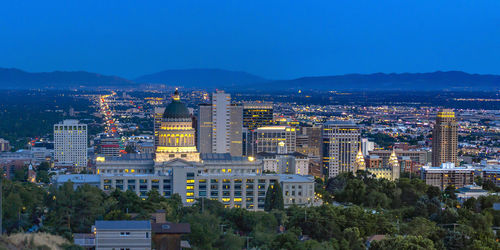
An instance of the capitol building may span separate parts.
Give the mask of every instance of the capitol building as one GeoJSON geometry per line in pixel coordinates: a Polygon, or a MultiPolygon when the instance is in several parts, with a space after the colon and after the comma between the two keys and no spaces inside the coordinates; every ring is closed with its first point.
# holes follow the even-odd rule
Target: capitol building
{"type": "Polygon", "coordinates": [[[308,206],[314,204],[314,178],[310,176],[293,174],[263,174],[263,161],[252,157],[232,156],[228,153],[221,154],[211,153],[199,153],[196,146],[196,131],[193,127],[192,116],[176,90],[171,101],[165,109],[155,133],[155,154],[126,154],[119,157],[98,157],[96,161],[96,175],[60,175],[56,181],[59,186],[67,180],[79,185],[85,183],[97,186],[106,192],[117,189],[123,191],[131,190],[144,199],[150,190],[157,190],[163,197],[169,197],[173,194],[179,194],[185,206],[193,205],[199,198],[218,200],[227,207],[245,208],[251,210],[264,210],[266,192],[269,186],[279,183],[282,187],[285,207],[295,204],[308,206]]]}

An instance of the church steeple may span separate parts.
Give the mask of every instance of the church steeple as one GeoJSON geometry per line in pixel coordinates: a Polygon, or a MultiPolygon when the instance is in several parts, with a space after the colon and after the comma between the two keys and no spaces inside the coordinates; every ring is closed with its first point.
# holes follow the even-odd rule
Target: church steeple
{"type": "Polygon", "coordinates": [[[394,181],[400,178],[401,167],[400,166],[397,156],[394,149],[393,150],[388,161],[388,166],[391,170],[392,180],[394,181]]]}
{"type": "Polygon", "coordinates": [[[361,146],[360,146],[357,154],[355,160],[354,166],[354,170],[355,174],[358,170],[366,170],[366,166],[365,162],[364,157],[361,150],[361,146]]]}

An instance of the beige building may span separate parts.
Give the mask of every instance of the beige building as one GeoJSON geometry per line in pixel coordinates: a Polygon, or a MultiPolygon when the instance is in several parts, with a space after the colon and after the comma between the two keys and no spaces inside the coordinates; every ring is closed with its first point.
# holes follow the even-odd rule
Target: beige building
{"type": "Polygon", "coordinates": [[[295,128],[288,126],[267,126],[265,127],[261,127],[254,130],[253,140],[254,144],[253,149],[254,154],[265,152],[270,153],[278,153],[279,147],[281,147],[282,153],[292,153],[296,151],[296,136],[297,132],[295,128]]]}
{"type": "Polygon", "coordinates": [[[470,185],[474,184],[474,175],[475,169],[471,167],[457,167],[452,163],[444,163],[439,167],[432,167],[426,166],[422,167],[421,171],[422,179],[425,180],[426,184],[438,187],[443,190],[448,186],[452,185],[456,188],[461,188],[470,185]]]}
{"type": "Polygon", "coordinates": [[[231,104],[231,95],[222,91],[218,91],[212,94],[212,104],[203,104],[199,106],[198,123],[198,148],[201,153],[229,153],[233,156],[242,156],[242,142],[243,112],[243,108],[241,105],[231,104]]]}
{"type": "Polygon", "coordinates": [[[54,166],[59,167],[68,167],[72,168],[77,172],[87,167],[87,125],[79,123],[77,120],[64,120],[63,122],[54,125],[54,159],[55,161],[54,166]]]}
{"type": "Polygon", "coordinates": [[[432,139],[432,166],[437,167],[444,163],[450,162],[458,165],[458,160],[457,156],[458,152],[458,138],[457,133],[458,125],[456,121],[455,114],[452,109],[444,109],[439,111],[437,115],[436,123],[433,130],[432,139]]]}
{"type": "Polygon", "coordinates": [[[263,161],[263,170],[269,172],[281,174],[288,174],[309,175],[309,164],[310,160],[308,156],[295,152],[296,153],[286,154],[261,153],[256,156],[263,161]]]}

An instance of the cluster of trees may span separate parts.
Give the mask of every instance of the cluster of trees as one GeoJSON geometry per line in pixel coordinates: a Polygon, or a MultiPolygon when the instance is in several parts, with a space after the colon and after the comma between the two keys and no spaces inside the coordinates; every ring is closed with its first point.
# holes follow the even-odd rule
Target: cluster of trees
{"type": "MultiPolygon", "coordinates": [[[[372,178],[369,173],[360,170],[355,177],[353,174],[343,174],[327,182],[325,186],[326,191],[331,195],[331,199],[346,204],[352,204],[361,206],[374,212],[390,215],[392,222],[396,221],[398,230],[390,233],[391,237],[374,245],[375,249],[393,248],[392,246],[402,240],[415,241],[419,239],[402,237],[407,235],[421,236],[423,241],[419,243],[422,249],[429,249],[428,242],[432,242],[433,248],[440,249],[499,249],[498,237],[491,228],[500,226],[500,211],[493,210],[493,204],[500,201],[498,196],[485,196],[478,199],[470,198],[462,204],[458,201],[453,185],[442,192],[436,187],[426,185],[421,179],[414,179],[402,178],[395,182],[372,178]]],[[[415,243],[407,242],[402,245],[415,243]]]]}
{"type": "Polygon", "coordinates": [[[180,195],[164,198],[156,191],[150,191],[144,200],[131,191],[124,192],[116,190],[108,194],[95,187],[85,186],[74,189],[70,182],[58,188],[50,185],[42,186],[26,182],[4,180],[3,187],[4,196],[3,225],[6,233],[35,230],[61,235],[71,240],[73,233],[89,232],[96,219],[117,220],[150,218],[150,214],[160,209],[164,210],[168,221],[190,223],[192,233],[185,236],[196,249],[213,249],[217,248],[240,249],[247,246],[267,249],[365,249],[365,242],[371,235],[386,235],[385,239],[371,243],[370,249],[500,249],[497,237],[491,228],[500,226],[500,212],[492,209],[493,204],[500,201],[497,196],[489,196],[476,199],[471,198],[461,205],[456,199],[453,187],[442,192],[437,188],[425,185],[421,180],[402,178],[395,182],[373,178],[368,172],[358,172],[357,176],[350,174],[343,174],[324,183],[318,180],[317,186],[327,203],[317,207],[300,207],[294,206],[284,209],[278,193],[282,187],[275,185],[270,189],[266,198],[266,211],[254,212],[239,208],[224,208],[224,204],[208,199],[199,200],[193,206],[183,207],[180,195]]]}

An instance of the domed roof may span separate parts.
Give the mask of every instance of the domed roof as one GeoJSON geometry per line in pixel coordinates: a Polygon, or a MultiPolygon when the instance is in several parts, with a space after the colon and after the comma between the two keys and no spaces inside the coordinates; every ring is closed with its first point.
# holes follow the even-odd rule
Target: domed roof
{"type": "Polygon", "coordinates": [[[163,114],[163,118],[190,118],[190,114],[189,111],[185,105],[185,104],[180,101],[178,90],[176,89],[175,93],[174,93],[172,102],[166,107],[164,112],[163,114]]]}

